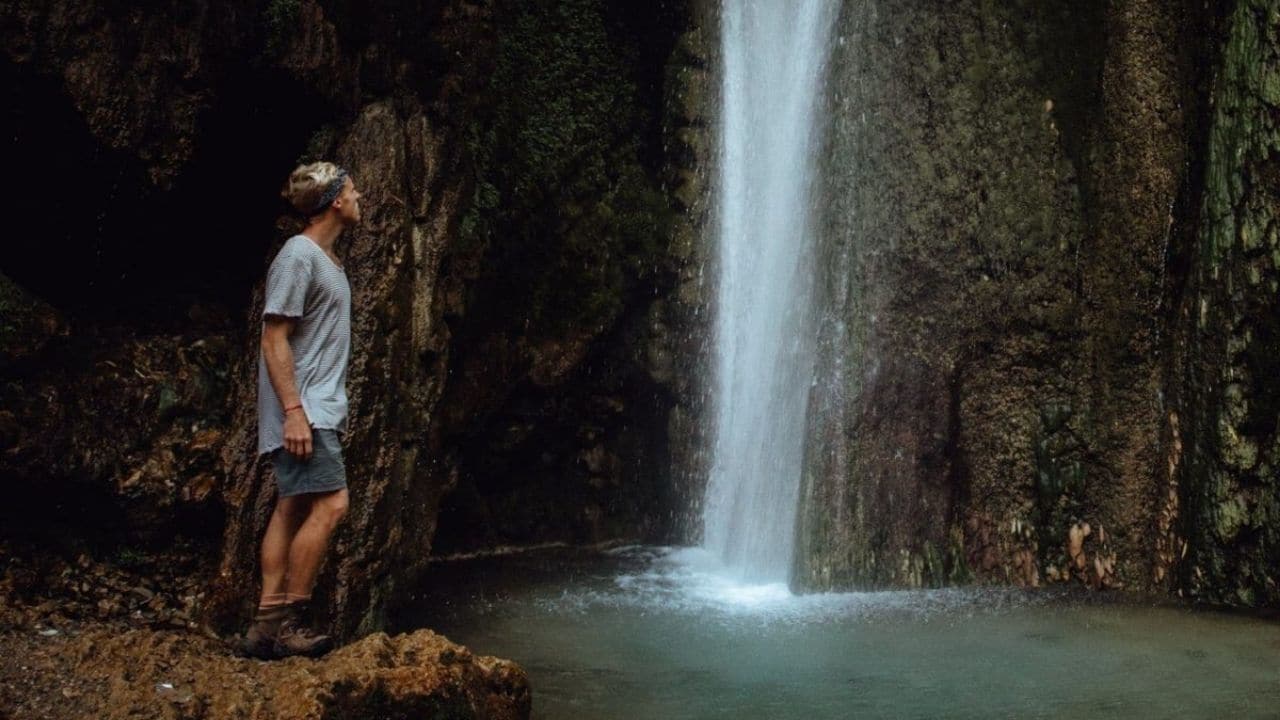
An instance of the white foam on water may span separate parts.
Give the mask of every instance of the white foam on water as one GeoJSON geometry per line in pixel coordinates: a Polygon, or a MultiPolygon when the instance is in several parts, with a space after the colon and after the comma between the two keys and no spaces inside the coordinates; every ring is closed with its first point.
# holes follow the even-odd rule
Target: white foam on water
{"type": "Polygon", "coordinates": [[[1049,598],[1009,588],[978,588],[896,591],[796,594],[781,582],[755,583],[738,579],[716,554],[703,548],[626,547],[609,553],[638,568],[614,576],[605,586],[577,586],[564,589],[558,596],[541,600],[545,610],[581,613],[604,608],[627,609],[641,613],[696,616],[708,622],[735,624],[807,624],[895,618],[927,619],[943,614],[956,618],[977,612],[987,614],[1043,602],[1049,598]]]}

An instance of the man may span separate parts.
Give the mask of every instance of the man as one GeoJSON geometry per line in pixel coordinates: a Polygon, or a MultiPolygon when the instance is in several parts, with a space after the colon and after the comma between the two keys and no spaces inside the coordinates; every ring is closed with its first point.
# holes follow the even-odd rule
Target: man
{"type": "Polygon", "coordinates": [[[297,655],[318,656],[332,647],[331,637],[313,631],[305,622],[305,610],[331,536],[349,504],[345,470],[338,433],[345,432],[347,413],[346,376],[350,346],[350,289],[343,267],[333,249],[342,232],[360,221],[359,193],[345,170],[325,161],[297,167],[281,194],[309,221],[302,233],[288,239],[272,263],[267,275],[258,378],[259,454],[271,453],[277,486],[277,499],[261,547],[262,587],[258,610],[242,646],[246,654],[265,659],[297,655]]]}

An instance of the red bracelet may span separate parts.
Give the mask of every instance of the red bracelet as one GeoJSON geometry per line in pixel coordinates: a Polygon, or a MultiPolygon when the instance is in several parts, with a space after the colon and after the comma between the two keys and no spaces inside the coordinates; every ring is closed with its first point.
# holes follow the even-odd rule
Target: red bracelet
{"type": "Polygon", "coordinates": [[[293,410],[302,409],[303,405],[299,403],[299,404],[284,408],[284,412],[286,415],[293,410]]]}

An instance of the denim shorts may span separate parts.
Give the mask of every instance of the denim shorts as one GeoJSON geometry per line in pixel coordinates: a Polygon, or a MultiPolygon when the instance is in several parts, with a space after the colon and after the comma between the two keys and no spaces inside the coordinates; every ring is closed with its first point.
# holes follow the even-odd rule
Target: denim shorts
{"type": "Polygon", "coordinates": [[[336,431],[329,429],[312,429],[313,453],[309,460],[301,460],[281,447],[272,453],[272,461],[275,472],[279,496],[285,497],[307,493],[325,493],[347,488],[346,475],[341,445],[336,431]]]}

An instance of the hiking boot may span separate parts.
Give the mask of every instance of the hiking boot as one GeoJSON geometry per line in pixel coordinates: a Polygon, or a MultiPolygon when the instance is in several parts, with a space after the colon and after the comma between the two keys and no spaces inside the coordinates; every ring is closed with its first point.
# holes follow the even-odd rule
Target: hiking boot
{"type": "Polygon", "coordinates": [[[264,609],[259,609],[254,618],[254,622],[240,642],[240,650],[243,655],[264,660],[269,660],[277,658],[276,641],[282,625],[290,615],[289,608],[286,604],[264,609]]]}
{"type": "Polygon", "coordinates": [[[305,625],[302,618],[305,609],[296,603],[289,606],[289,612],[281,622],[275,638],[273,648],[275,657],[280,658],[295,656],[317,657],[329,651],[333,645],[332,637],[314,631],[305,625]]]}

